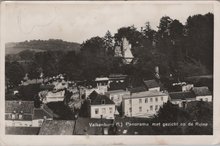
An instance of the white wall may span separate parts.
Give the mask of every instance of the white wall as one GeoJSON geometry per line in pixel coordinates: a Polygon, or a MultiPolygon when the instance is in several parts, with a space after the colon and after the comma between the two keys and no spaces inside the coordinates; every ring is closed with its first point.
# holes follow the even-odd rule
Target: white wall
{"type": "Polygon", "coordinates": [[[198,101],[202,101],[200,100],[208,102],[212,102],[212,95],[209,95],[205,96],[196,96],[196,100],[198,101]]]}
{"type": "Polygon", "coordinates": [[[123,99],[122,104],[122,110],[124,115],[130,117],[148,117],[153,115],[157,113],[157,112],[161,106],[168,101],[168,95],[162,95],[164,96],[147,97],[138,98],[134,98],[128,99],[130,98],[123,99]],[[158,99],[156,102],[156,98],[158,99]],[[139,100],[141,100],[141,104],[140,102],[139,100]],[[131,107],[131,111],[130,113],[130,109],[131,107]],[[160,99],[163,98],[163,100],[160,99]],[[146,98],[146,103],[145,101],[146,98]],[[156,108],[157,105],[157,110],[156,108]],[[151,100],[152,98],[152,102],[151,100]],[[130,101],[131,99],[131,103],[130,101]]]}
{"type": "Polygon", "coordinates": [[[111,101],[112,100],[115,104],[116,106],[120,106],[122,101],[122,97],[125,95],[131,94],[128,92],[122,92],[120,93],[111,93],[107,95],[111,101]]]}
{"type": "Polygon", "coordinates": [[[104,120],[105,118],[108,119],[114,119],[115,107],[116,106],[112,104],[110,105],[91,105],[91,111],[90,109],[91,114],[91,118],[101,118],[101,115],[103,115],[104,120]],[[95,111],[98,110],[98,112],[96,115],[95,111]],[[110,108],[112,108],[112,112],[110,112],[110,108]],[[103,113],[103,110],[105,110],[105,113],[103,113]]]}
{"type": "Polygon", "coordinates": [[[160,91],[160,87],[156,87],[154,88],[150,88],[147,90],[152,91],[160,91]]]}
{"type": "Polygon", "coordinates": [[[5,120],[5,126],[10,127],[31,127],[32,125],[32,121],[28,121],[16,120],[5,120]]]}

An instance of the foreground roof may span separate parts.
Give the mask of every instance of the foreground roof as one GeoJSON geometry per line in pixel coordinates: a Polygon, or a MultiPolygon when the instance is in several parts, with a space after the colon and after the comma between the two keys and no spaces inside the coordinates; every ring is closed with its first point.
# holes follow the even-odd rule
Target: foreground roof
{"type": "Polygon", "coordinates": [[[12,112],[16,111],[16,113],[23,111],[23,113],[33,114],[31,113],[33,113],[34,105],[34,101],[23,101],[9,100],[11,101],[6,100],[5,103],[5,113],[14,113],[12,112]]]}
{"type": "Polygon", "coordinates": [[[73,134],[75,121],[71,120],[45,120],[42,125],[39,132],[39,135],[71,135],[73,134]]]}
{"type": "Polygon", "coordinates": [[[41,127],[5,127],[5,134],[12,135],[38,135],[40,128],[41,127]]]}

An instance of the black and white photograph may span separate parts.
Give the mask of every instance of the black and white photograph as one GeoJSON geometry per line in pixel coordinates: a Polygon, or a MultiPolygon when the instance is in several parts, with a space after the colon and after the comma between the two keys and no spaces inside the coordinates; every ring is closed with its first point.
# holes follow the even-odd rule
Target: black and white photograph
{"type": "Polygon", "coordinates": [[[215,102],[213,77],[214,73],[214,24],[215,16],[213,3],[183,3],[179,2],[173,3],[158,2],[150,3],[138,1],[134,2],[125,1],[91,2],[84,1],[71,3],[55,3],[5,2],[4,7],[4,52],[4,81],[0,84],[4,83],[4,127],[5,135],[88,135],[110,136],[171,135],[185,136],[190,135],[213,135],[213,111],[215,102]]]}

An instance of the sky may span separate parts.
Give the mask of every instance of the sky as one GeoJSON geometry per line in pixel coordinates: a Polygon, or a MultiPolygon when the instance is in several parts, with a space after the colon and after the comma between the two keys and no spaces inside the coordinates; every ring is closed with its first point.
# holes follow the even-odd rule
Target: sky
{"type": "Polygon", "coordinates": [[[213,5],[208,3],[180,3],[182,2],[174,3],[159,3],[137,2],[130,2],[126,1],[116,2],[77,2],[65,4],[66,3],[18,3],[20,2],[12,3],[6,3],[5,19],[6,37],[5,42],[16,42],[28,40],[39,39],[45,40],[50,39],[61,39],[65,41],[76,42],[80,43],[92,37],[97,36],[103,37],[108,30],[114,35],[120,27],[129,26],[133,25],[139,29],[145,25],[145,23],[149,21],[152,28],[157,30],[161,16],[168,16],[179,21],[184,24],[189,16],[197,14],[205,14],[209,12],[213,12],[213,5]]]}

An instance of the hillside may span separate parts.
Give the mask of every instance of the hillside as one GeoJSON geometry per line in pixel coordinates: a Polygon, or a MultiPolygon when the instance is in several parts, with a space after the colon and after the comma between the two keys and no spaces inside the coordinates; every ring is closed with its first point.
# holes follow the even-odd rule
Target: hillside
{"type": "Polygon", "coordinates": [[[79,52],[80,48],[80,44],[79,43],[71,42],[67,42],[62,40],[56,39],[51,39],[47,40],[34,40],[21,42],[15,43],[6,43],[6,48],[5,53],[8,54],[16,54],[22,51],[27,50],[38,52],[45,51],[73,51],[79,52]]]}

